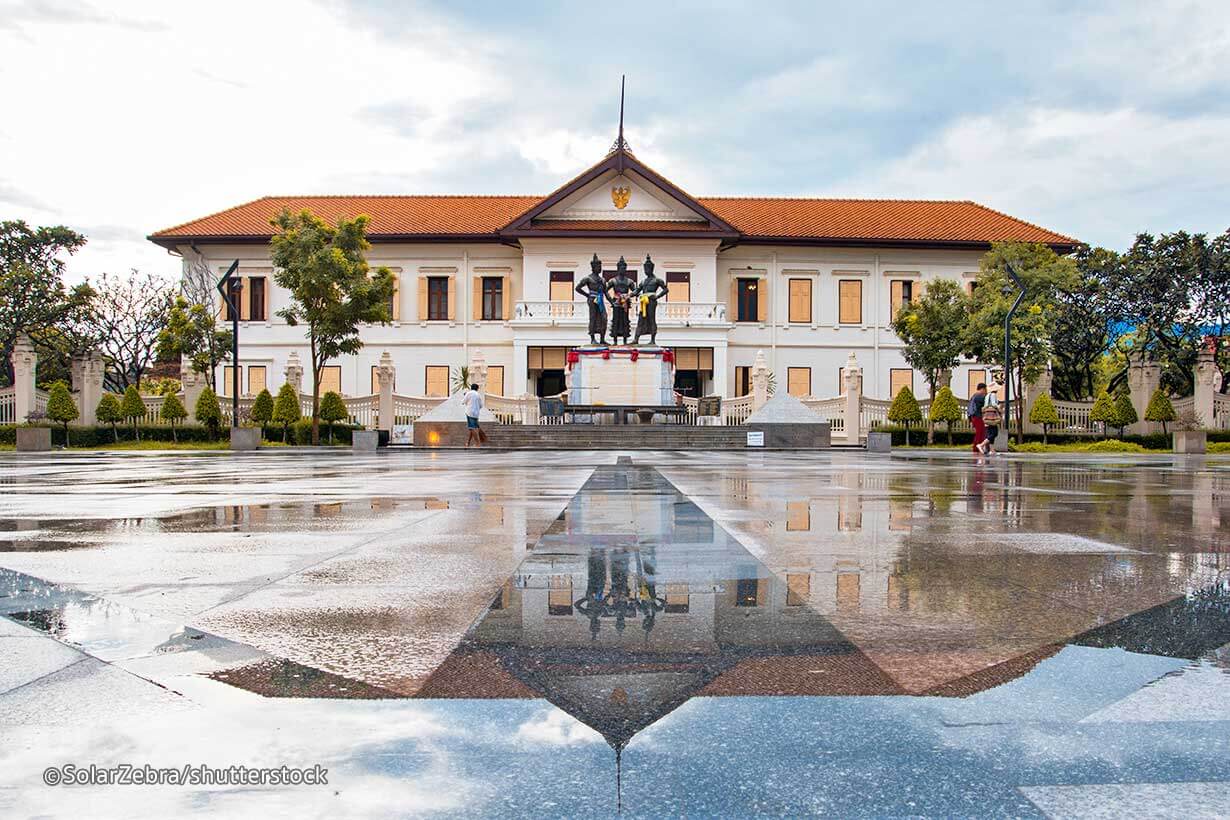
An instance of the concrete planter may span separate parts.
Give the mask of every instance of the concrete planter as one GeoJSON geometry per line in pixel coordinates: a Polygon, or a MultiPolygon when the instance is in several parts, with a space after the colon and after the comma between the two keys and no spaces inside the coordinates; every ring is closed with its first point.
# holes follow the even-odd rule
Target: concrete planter
{"type": "Polygon", "coordinates": [[[352,449],[355,451],[377,451],[380,438],[379,431],[373,430],[365,430],[361,431],[355,430],[352,435],[352,449]]]}
{"type": "Polygon", "coordinates": [[[748,430],[764,433],[764,447],[775,449],[822,449],[831,447],[831,426],[829,422],[812,423],[808,422],[798,423],[748,423],[748,430]]]}
{"type": "Polygon", "coordinates": [[[868,453],[889,453],[892,448],[892,434],[888,432],[882,432],[870,431],[867,435],[867,444],[866,448],[868,453]]]}
{"type": "Polygon", "coordinates": [[[1174,431],[1173,436],[1173,449],[1176,454],[1203,454],[1207,452],[1207,432],[1202,431],[1174,431]]]}
{"type": "Polygon", "coordinates": [[[51,429],[47,427],[16,427],[16,452],[45,452],[51,450],[51,429]]]}
{"type": "Polygon", "coordinates": [[[261,427],[231,427],[230,432],[230,449],[234,451],[250,451],[259,449],[261,438],[261,427]]]}

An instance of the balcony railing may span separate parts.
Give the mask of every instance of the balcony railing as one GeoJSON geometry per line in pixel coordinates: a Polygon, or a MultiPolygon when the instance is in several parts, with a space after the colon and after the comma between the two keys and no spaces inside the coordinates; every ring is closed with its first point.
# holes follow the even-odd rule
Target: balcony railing
{"type": "MultiPolygon", "coordinates": [[[[588,306],[584,300],[570,301],[518,301],[515,306],[513,324],[520,325],[585,325],[588,321],[588,306]]],[[[660,302],[657,311],[658,325],[665,327],[724,326],[728,324],[725,303],[678,302],[660,302]]]]}

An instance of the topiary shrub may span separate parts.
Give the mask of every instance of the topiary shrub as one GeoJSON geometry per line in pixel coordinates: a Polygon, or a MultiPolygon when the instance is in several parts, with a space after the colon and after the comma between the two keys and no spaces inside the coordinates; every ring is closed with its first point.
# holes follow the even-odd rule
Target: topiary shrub
{"type": "Polygon", "coordinates": [[[175,393],[166,393],[164,397],[163,403],[160,409],[160,418],[169,423],[171,429],[173,442],[178,443],[178,436],[176,428],[177,423],[188,417],[188,413],[183,404],[175,393]]]}
{"type": "Polygon", "coordinates": [[[69,442],[68,423],[79,417],[79,412],[66,384],[62,381],[57,381],[50,387],[46,410],[46,416],[50,421],[62,423],[67,447],[69,442]]]}
{"type": "Polygon", "coordinates": [[[1158,388],[1152,394],[1145,412],[1145,421],[1160,422],[1162,426],[1163,435],[1168,434],[1167,423],[1174,421],[1176,417],[1176,412],[1169,398],[1162,389],[1158,388]]]}
{"type": "Polygon", "coordinates": [[[349,414],[342,397],[334,391],[327,391],[322,398],[319,410],[319,418],[327,423],[329,428],[329,443],[334,444],[333,427],[335,422],[348,418],[349,414]]]}
{"type": "Polygon", "coordinates": [[[1061,422],[1049,393],[1043,393],[1038,398],[1031,409],[1029,419],[1030,423],[1042,426],[1043,430],[1043,444],[1046,444],[1050,427],[1061,422]]]}
{"type": "Polygon", "coordinates": [[[146,416],[147,409],[136,386],[131,385],[126,388],[121,401],[121,413],[124,418],[130,421],[136,440],[140,441],[140,435],[138,427],[140,421],[146,416]]]}
{"type": "Polygon", "coordinates": [[[100,399],[95,411],[97,420],[111,426],[113,443],[118,441],[117,423],[123,420],[123,416],[120,402],[114,394],[106,393],[100,399]]]}
{"type": "Polygon", "coordinates": [[[921,410],[909,386],[903,386],[894,398],[887,413],[887,420],[904,425],[908,431],[911,424],[921,422],[922,418],[921,410]]]}
{"type": "Polygon", "coordinates": [[[943,386],[933,398],[929,410],[929,419],[932,423],[941,422],[945,423],[948,443],[951,447],[953,443],[952,434],[952,425],[962,419],[961,409],[952,391],[948,386],[943,386]]]}
{"type": "Polygon", "coordinates": [[[194,417],[197,422],[203,425],[208,429],[211,441],[216,439],[222,422],[222,412],[217,396],[211,388],[205,387],[199,396],[194,409],[194,417]]]}
{"type": "Polygon", "coordinates": [[[286,383],[281,388],[275,400],[272,421],[282,426],[283,432],[283,443],[287,443],[289,428],[301,418],[299,399],[297,392],[290,383],[286,383]]]}
{"type": "Polygon", "coordinates": [[[1084,446],[1085,451],[1094,453],[1109,452],[1145,452],[1145,449],[1137,443],[1120,441],[1104,440],[1105,441],[1094,442],[1084,446]]]}
{"type": "Polygon", "coordinates": [[[1119,429],[1119,437],[1122,438],[1126,427],[1138,421],[1138,415],[1132,403],[1130,395],[1127,391],[1119,391],[1115,397],[1115,409],[1116,417],[1115,424],[1119,429]]]}
{"type": "Polygon", "coordinates": [[[253,422],[259,424],[262,430],[262,438],[265,438],[265,427],[273,420],[274,400],[272,395],[267,388],[260,390],[251,408],[250,415],[253,422]]]}
{"type": "Polygon", "coordinates": [[[1097,398],[1090,412],[1090,422],[1102,424],[1102,434],[1105,439],[1107,432],[1107,425],[1114,425],[1118,418],[1114,402],[1110,395],[1104,390],[1097,398]]]}

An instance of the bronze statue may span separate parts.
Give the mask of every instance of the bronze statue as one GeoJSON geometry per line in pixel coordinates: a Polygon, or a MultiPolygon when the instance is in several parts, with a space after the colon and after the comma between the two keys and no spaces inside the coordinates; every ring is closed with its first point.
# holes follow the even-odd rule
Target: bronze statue
{"type": "Polygon", "coordinates": [[[639,305],[638,319],[635,336],[634,343],[639,345],[641,336],[646,333],[650,334],[652,345],[656,346],[656,336],[658,328],[656,318],[657,305],[659,298],[667,297],[668,291],[666,283],[654,275],[654,264],[648,254],[643,266],[644,278],[636,290],[637,301],[639,305]]]}
{"type": "Polygon", "coordinates": [[[630,314],[636,294],[636,284],[627,274],[627,264],[622,255],[617,263],[615,277],[606,284],[607,295],[612,307],[611,332],[612,343],[617,343],[621,337],[626,346],[631,335],[630,314]]]}
{"type": "Polygon", "coordinates": [[[602,276],[602,264],[595,253],[591,262],[591,273],[578,284],[574,291],[586,297],[589,314],[588,332],[590,337],[591,344],[606,344],[607,315],[604,298],[605,286],[602,276]]]}

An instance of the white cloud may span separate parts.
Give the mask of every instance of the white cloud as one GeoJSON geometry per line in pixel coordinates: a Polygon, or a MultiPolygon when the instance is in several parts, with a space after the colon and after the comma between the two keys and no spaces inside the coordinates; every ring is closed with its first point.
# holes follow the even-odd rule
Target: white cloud
{"type": "Polygon", "coordinates": [[[601,735],[558,708],[550,707],[536,713],[518,728],[516,736],[518,740],[532,745],[543,746],[570,746],[604,742],[601,735]]]}

